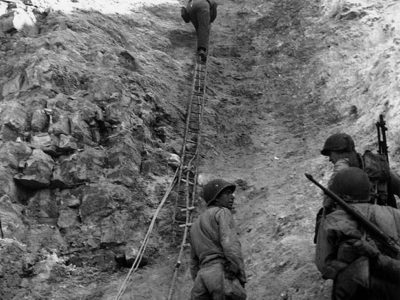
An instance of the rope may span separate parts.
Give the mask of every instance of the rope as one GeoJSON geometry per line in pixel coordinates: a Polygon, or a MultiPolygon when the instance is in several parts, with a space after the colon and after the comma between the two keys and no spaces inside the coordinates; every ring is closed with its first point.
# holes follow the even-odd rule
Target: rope
{"type": "Polygon", "coordinates": [[[161,209],[165,203],[174,186],[176,182],[177,177],[179,168],[178,168],[175,173],[174,177],[167,190],[156,211],[153,216],[152,220],[150,224],[147,232],[136,257],[134,262],[120,288],[117,295],[114,299],[119,300],[125,291],[128,281],[130,277],[138,268],[143,256],[149,240],[150,235],[152,231],[156,220],[161,209]]]}

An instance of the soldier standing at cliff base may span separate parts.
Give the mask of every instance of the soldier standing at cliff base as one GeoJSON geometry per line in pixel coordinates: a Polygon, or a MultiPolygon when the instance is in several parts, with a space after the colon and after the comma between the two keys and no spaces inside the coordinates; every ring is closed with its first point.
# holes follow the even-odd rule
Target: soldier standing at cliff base
{"type": "MultiPolygon", "coordinates": [[[[334,166],[333,174],[331,178],[332,179],[338,171],[348,167],[357,167],[364,170],[369,176],[370,170],[374,171],[375,166],[369,163],[374,155],[369,151],[367,151],[362,155],[355,150],[355,144],[351,136],[345,133],[337,133],[328,137],[324,144],[321,154],[330,158],[328,159],[334,166]]],[[[396,208],[396,201],[393,195],[396,195],[400,197],[400,178],[396,173],[389,169],[388,169],[386,174],[377,180],[374,178],[370,177],[370,180],[379,182],[370,182],[377,185],[370,191],[376,194],[370,194],[372,202],[382,205],[388,205],[396,208]]],[[[329,206],[329,204],[325,203],[324,206],[329,206]]],[[[324,202],[331,202],[329,199],[324,202]]],[[[373,173],[378,173],[378,171],[373,173]]]]}
{"type": "Polygon", "coordinates": [[[246,299],[246,293],[244,288],[246,281],[246,277],[244,269],[244,263],[241,250],[241,246],[236,229],[231,211],[233,206],[234,198],[233,194],[237,186],[222,179],[217,179],[209,182],[203,187],[203,198],[207,204],[207,208],[196,220],[192,226],[190,232],[191,254],[191,274],[194,281],[194,285],[191,294],[191,300],[204,300],[208,299],[217,300],[231,299],[242,300],[246,299]]]}
{"type": "MultiPolygon", "coordinates": [[[[321,218],[316,249],[316,264],[324,279],[333,279],[332,300],[389,300],[400,299],[400,261],[398,257],[400,253],[390,253],[388,246],[371,234],[367,227],[339,205],[335,210],[321,218]]],[[[398,244],[400,240],[400,210],[389,206],[370,204],[370,183],[367,174],[359,168],[353,167],[348,167],[337,172],[331,183],[330,190],[340,197],[358,213],[398,244]]]]}
{"type": "Polygon", "coordinates": [[[207,56],[209,40],[210,28],[210,24],[216,19],[217,13],[217,3],[213,0],[189,0],[186,7],[182,7],[181,14],[183,20],[187,23],[191,22],[195,28],[197,36],[197,52],[202,62],[205,62],[207,56]]]}

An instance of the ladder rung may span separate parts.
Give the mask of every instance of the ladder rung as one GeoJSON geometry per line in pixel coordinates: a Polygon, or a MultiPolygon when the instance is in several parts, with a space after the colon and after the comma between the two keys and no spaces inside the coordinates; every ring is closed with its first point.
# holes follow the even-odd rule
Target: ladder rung
{"type": "Polygon", "coordinates": [[[179,225],[179,227],[189,227],[193,225],[193,223],[187,223],[179,225]]]}
{"type": "Polygon", "coordinates": [[[182,211],[180,212],[191,211],[195,209],[195,207],[193,206],[185,208],[183,208],[179,209],[182,211]]]}
{"type": "MultiPolygon", "coordinates": [[[[183,179],[181,179],[181,181],[187,183],[187,180],[183,179]]],[[[194,183],[189,181],[188,183],[191,185],[194,185],[194,183]]]]}
{"type": "Polygon", "coordinates": [[[181,246],[186,247],[191,247],[191,244],[189,243],[185,243],[181,246]]]}

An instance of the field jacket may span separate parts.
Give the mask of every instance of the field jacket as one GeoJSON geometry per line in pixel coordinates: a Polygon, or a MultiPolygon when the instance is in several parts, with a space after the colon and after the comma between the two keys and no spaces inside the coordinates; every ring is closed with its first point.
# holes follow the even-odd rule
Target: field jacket
{"type": "Polygon", "coordinates": [[[191,274],[193,279],[195,279],[200,268],[208,264],[216,262],[220,262],[224,264],[228,263],[231,265],[231,269],[236,270],[236,276],[242,284],[246,282],[246,278],[244,268],[244,263],[242,255],[241,246],[231,212],[228,208],[224,208],[212,206],[206,209],[198,218],[191,227],[190,235],[191,249],[191,274]]]}

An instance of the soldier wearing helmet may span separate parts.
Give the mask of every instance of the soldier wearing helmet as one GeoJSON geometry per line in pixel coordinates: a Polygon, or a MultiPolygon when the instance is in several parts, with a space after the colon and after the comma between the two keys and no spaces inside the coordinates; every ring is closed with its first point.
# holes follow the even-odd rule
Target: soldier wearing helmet
{"type": "Polygon", "coordinates": [[[202,299],[231,299],[246,299],[246,293],[244,287],[246,279],[240,241],[239,241],[231,210],[233,208],[235,185],[219,178],[207,183],[203,188],[203,198],[207,205],[206,209],[196,220],[193,224],[190,232],[191,254],[191,274],[194,281],[194,285],[191,294],[191,300],[202,299]],[[229,295],[227,287],[228,283],[230,286],[229,290],[234,294],[229,295]]]}
{"type": "MultiPolygon", "coordinates": [[[[400,299],[400,260],[396,257],[392,257],[388,255],[384,245],[377,241],[350,215],[338,206],[334,211],[322,218],[317,239],[316,252],[316,264],[324,279],[333,279],[332,300],[387,300],[400,299]]],[[[376,205],[370,203],[370,182],[367,174],[358,167],[348,167],[337,172],[331,183],[330,189],[371,222],[396,241],[400,242],[400,210],[387,206],[376,205]]]]}
{"type": "MultiPolygon", "coordinates": [[[[355,150],[355,144],[351,136],[345,133],[337,133],[328,137],[324,144],[321,154],[329,157],[329,161],[334,165],[333,174],[329,183],[328,184],[329,187],[332,180],[337,172],[348,167],[356,167],[367,171],[375,167],[368,164],[370,160],[366,159],[366,154],[369,153],[368,157],[374,156],[371,151],[366,151],[363,156],[355,150]]],[[[392,171],[388,169],[387,172],[388,174],[386,179],[372,180],[371,176],[370,179],[374,185],[371,189],[371,201],[379,204],[388,205],[393,207],[397,207],[396,201],[393,195],[396,195],[400,197],[400,177],[392,171]]],[[[329,198],[325,197],[323,205],[325,209],[325,213],[329,213],[333,208],[334,206],[332,202],[329,198]]]]}

